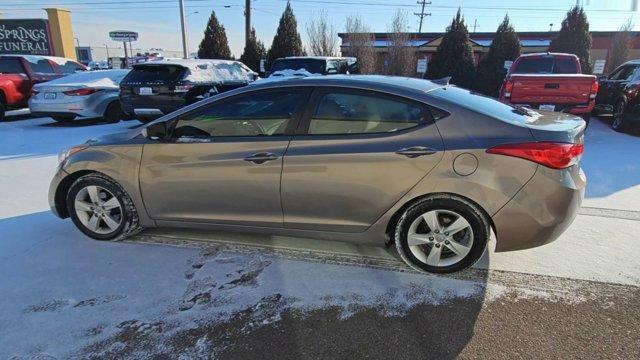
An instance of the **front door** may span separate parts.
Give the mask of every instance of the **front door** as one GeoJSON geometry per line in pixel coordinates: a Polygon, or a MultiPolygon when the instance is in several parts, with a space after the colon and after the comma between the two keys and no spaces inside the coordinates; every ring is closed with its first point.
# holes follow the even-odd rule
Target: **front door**
{"type": "Polygon", "coordinates": [[[444,148],[441,137],[434,123],[428,106],[418,102],[366,90],[324,89],[316,92],[298,133],[293,139],[285,156],[282,179],[282,199],[285,227],[299,229],[353,232],[363,231],[371,225],[427,174],[442,159],[444,148]]]}
{"type": "Polygon", "coordinates": [[[170,138],[144,145],[140,173],[140,185],[146,208],[150,217],[157,220],[188,221],[275,227],[282,227],[283,219],[280,197],[280,181],[283,157],[290,140],[290,134],[296,126],[298,111],[306,101],[306,91],[298,89],[294,90],[258,91],[223,99],[173,120],[170,138]]]}

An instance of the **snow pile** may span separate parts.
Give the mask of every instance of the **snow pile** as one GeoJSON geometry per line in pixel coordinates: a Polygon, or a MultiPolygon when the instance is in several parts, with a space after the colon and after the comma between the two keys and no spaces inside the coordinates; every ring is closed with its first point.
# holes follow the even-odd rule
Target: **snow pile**
{"type": "Polygon", "coordinates": [[[99,89],[118,89],[122,79],[128,74],[129,70],[121,70],[107,70],[80,72],[72,74],[67,76],[43,83],[35,85],[34,88],[38,91],[47,91],[47,89],[60,87],[69,88],[89,87],[99,89]]]}
{"type": "Polygon", "coordinates": [[[269,78],[274,77],[292,77],[301,76],[305,77],[312,76],[318,76],[323,74],[316,73],[312,73],[303,68],[301,69],[294,70],[292,69],[288,69],[276,71],[270,74],[269,78]]]}
{"type": "Polygon", "coordinates": [[[188,59],[183,60],[164,60],[148,62],[147,64],[162,63],[182,66],[188,69],[188,73],[186,80],[193,82],[252,82],[256,74],[242,63],[237,61],[228,60],[188,59]]]}

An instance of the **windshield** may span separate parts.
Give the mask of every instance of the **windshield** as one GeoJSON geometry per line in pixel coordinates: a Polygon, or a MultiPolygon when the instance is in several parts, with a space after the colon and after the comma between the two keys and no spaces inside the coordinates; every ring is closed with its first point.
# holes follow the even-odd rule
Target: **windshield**
{"type": "Polygon", "coordinates": [[[305,70],[310,73],[324,74],[325,70],[325,61],[317,59],[277,59],[274,63],[271,69],[272,73],[277,71],[290,70],[305,70]]]}
{"type": "Polygon", "coordinates": [[[573,74],[578,73],[576,62],[573,58],[563,57],[555,57],[549,56],[547,57],[533,57],[520,59],[512,73],[517,74],[573,74]]]}
{"type": "Polygon", "coordinates": [[[150,82],[157,83],[168,83],[177,81],[181,78],[185,71],[185,68],[181,66],[175,66],[169,65],[165,66],[151,65],[144,65],[140,66],[135,66],[125,78],[122,82],[129,83],[133,83],[131,82],[140,83],[150,82]]]}

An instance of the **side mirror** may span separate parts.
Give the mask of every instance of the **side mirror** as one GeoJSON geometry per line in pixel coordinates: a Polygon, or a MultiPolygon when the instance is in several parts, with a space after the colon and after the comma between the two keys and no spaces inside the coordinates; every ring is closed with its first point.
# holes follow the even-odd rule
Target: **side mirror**
{"type": "Polygon", "coordinates": [[[164,138],[167,134],[167,129],[166,122],[162,122],[152,123],[142,129],[142,134],[145,138],[153,140],[158,140],[164,138]]]}
{"type": "Polygon", "coordinates": [[[608,79],[609,78],[605,75],[599,75],[597,79],[598,79],[599,83],[601,81],[604,81],[608,79]]]}

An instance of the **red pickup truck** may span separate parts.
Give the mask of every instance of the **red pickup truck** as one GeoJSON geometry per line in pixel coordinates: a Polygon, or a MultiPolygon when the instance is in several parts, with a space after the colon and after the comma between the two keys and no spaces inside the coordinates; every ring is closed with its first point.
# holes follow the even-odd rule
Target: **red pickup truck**
{"type": "Polygon", "coordinates": [[[0,121],[4,120],[5,111],[15,109],[26,107],[31,93],[32,86],[37,83],[48,81],[78,71],[82,71],[87,70],[85,66],[72,60],[58,57],[25,55],[0,55],[0,121]]]}
{"type": "Polygon", "coordinates": [[[587,122],[595,104],[595,99],[598,92],[598,81],[595,75],[582,74],[578,57],[572,54],[554,53],[534,53],[522,55],[514,61],[500,90],[500,100],[508,103],[522,105],[537,109],[571,113],[582,116],[587,122]]]}

